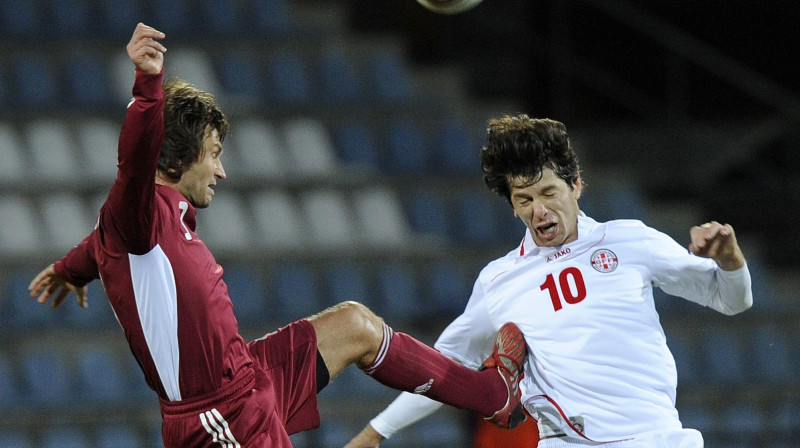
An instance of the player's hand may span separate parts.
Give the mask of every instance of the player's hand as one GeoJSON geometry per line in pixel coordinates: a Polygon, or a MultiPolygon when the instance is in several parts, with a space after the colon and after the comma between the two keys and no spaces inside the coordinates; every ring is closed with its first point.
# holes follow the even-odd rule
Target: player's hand
{"type": "Polygon", "coordinates": [[[77,295],[77,303],[84,308],[88,308],[87,294],[89,286],[77,287],[67,282],[62,278],[56,274],[53,263],[36,275],[28,287],[31,297],[36,298],[38,303],[45,304],[51,297],[55,296],[51,304],[52,307],[58,307],[68,295],[71,291],[77,295]]]}
{"type": "Polygon", "coordinates": [[[130,59],[139,70],[151,74],[158,74],[162,71],[164,59],[164,54],[167,50],[158,40],[165,38],[165,34],[153,28],[139,22],[126,48],[130,59]]]}
{"type": "Polygon", "coordinates": [[[375,430],[369,423],[363,430],[346,444],[344,448],[378,448],[384,437],[375,430]]]}
{"type": "Polygon", "coordinates": [[[690,235],[691,241],[689,250],[696,255],[708,258],[715,260],[721,269],[730,271],[740,268],[745,265],[745,258],[738,244],[733,228],[728,224],[721,224],[715,221],[712,221],[699,226],[695,226],[690,229],[690,235]]]}

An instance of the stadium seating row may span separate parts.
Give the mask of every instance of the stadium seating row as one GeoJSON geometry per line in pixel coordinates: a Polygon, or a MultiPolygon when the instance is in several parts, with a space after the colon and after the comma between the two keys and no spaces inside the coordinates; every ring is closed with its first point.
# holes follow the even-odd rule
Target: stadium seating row
{"type": "MultiPolygon", "coordinates": [[[[284,324],[345,300],[355,300],[365,303],[394,323],[420,323],[440,320],[448,316],[453,317],[462,311],[470,294],[476,269],[464,264],[436,261],[418,262],[388,261],[379,263],[331,263],[325,266],[316,266],[310,263],[290,262],[267,269],[233,265],[225,267],[224,278],[229,289],[240,324],[245,327],[257,326],[262,332],[270,329],[267,325],[284,324]]],[[[27,270],[18,270],[0,277],[0,334],[23,335],[33,330],[53,328],[74,329],[106,329],[116,327],[116,322],[99,281],[92,283],[89,290],[90,304],[88,309],[80,308],[73,303],[66,303],[57,311],[37,304],[28,295],[27,286],[35,272],[27,270]]]]}
{"type": "MultiPolygon", "coordinates": [[[[70,426],[59,424],[39,430],[23,430],[0,427],[0,447],[9,448],[163,448],[159,426],[155,424],[138,425],[130,423],[110,423],[85,426],[70,426]]],[[[441,412],[381,443],[385,448],[421,448],[451,446],[467,446],[469,438],[466,413],[451,412],[446,414],[441,412]]],[[[345,421],[323,421],[319,429],[291,435],[293,446],[297,448],[339,448],[361,429],[361,422],[357,424],[345,421]]]]}
{"type": "Polygon", "coordinates": [[[0,38],[51,39],[55,37],[94,37],[99,36],[122,37],[129,35],[138,20],[158,27],[168,23],[171,32],[178,36],[189,36],[198,31],[213,35],[251,35],[263,37],[283,34],[290,31],[292,14],[288,2],[284,0],[269,0],[225,2],[206,0],[195,2],[184,0],[47,0],[40,2],[24,0],[5,0],[0,5],[0,38]]]}
{"type": "MultiPolygon", "coordinates": [[[[260,109],[297,110],[302,107],[333,105],[340,107],[355,105],[375,107],[399,105],[413,101],[412,76],[400,48],[395,45],[376,44],[370,50],[354,54],[346,43],[323,44],[312,53],[282,48],[259,50],[202,50],[177,44],[170,48],[171,57],[165,68],[167,77],[173,76],[188,80],[200,88],[210,91],[228,103],[260,109]]],[[[0,105],[35,112],[78,107],[82,110],[104,111],[124,106],[129,99],[133,80],[132,66],[124,53],[100,50],[94,53],[83,51],[60,53],[53,50],[35,52],[24,50],[2,53],[3,68],[0,72],[0,105]]]]}
{"type": "MultiPolygon", "coordinates": [[[[410,190],[399,196],[389,188],[371,187],[343,189],[332,188],[301,191],[273,188],[260,188],[246,193],[219,191],[214,206],[202,211],[197,232],[218,256],[229,256],[236,253],[270,255],[263,250],[285,250],[314,247],[322,251],[342,250],[349,254],[385,248],[430,250],[433,246],[456,242],[478,245],[499,243],[498,250],[512,250],[522,236],[522,228],[500,201],[479,190],[461,193],[458,197],[443,196],[438,192],[410,190]]],[[[87,195],[47,191],[41,194],[25,195],[12,193],[0,198],[0,218],[4,224],[0,229],[0,252],[5,260],[13,256],[51,256],[63,254],[83,239],[93,229],[100,206],[107,196],[105,192],[87,195]]]]}
{"type": "MultiPolygon", "coordinates": [[[[223,163],[232,181],[290,181],[304,176],[345,181],[355,176],[381,172],[400,175],[439,174],[472,174],[477,185],[480,173],[478,155],[482,142],[477,138],[476,131],[464,121],[456,119],[438,120],[424,124],[416,120],[398,118],[379,123],[344,121],[327,123],[312,117],[286,119],[279,122],[243,116],[232,123],[232,132],[224,143],[223,163]]],[[[117,143],[122,121],[87,117],[76,119],[37,118],[18,122],[0,121],[0,155],[5,161],[0,168],[0,187],[24,187],[53,183],[70,184],[74,187],[85,187],[87,183],[108,187],[116,174],[117,143]],[[27,174],[37,172],[35,178],[27,174]]]]}

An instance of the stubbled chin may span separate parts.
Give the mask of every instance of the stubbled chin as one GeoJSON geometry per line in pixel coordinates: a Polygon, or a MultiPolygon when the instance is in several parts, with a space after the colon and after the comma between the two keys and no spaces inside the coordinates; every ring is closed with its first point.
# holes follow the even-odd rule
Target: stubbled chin
{"type": "Polygon", "coordinates": [[[539,247],[552,247],[560,245],[555,241],[557,240],[546,240],[542,239],[537,236],[534,240],[539,247]]]}

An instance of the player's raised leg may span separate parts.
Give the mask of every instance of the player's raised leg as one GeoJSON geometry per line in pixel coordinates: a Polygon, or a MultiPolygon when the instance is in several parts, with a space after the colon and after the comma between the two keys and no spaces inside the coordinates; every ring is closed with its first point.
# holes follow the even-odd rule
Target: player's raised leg
{"type": "Polygon", "coordinates": [[[395,331],[364,305],[354,302],[344,302],[309,318],[317,331],[318,347],[332,378],[348,365],[354,363],[368,374],[383,384],[395,389],[424,395],[434,400],[460,408],[474,410],[490,418],[500,426],[511,427],[521,422],[513,411],[519,407],[520,399],[519,387],[519,369],[525,356],[524,343],[520,333],[511,331],[502,332],[495,345],[496,354],[491,357],[498,361],[484,371],[474,371],[453,361],[407,334],[395,331]],[[511,358],[514,362],[504,362],[511,358]],[[509,358],[508,353],[515,354],[509,358]]]}

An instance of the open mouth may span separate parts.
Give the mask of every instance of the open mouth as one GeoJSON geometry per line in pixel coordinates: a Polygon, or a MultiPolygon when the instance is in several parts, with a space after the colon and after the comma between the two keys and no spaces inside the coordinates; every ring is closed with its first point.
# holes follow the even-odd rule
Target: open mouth
{"type": "Polygon", "coordinates": [[[547,223],[540,225],[536,227],[536,232],[542,239],[549,240],[555,237],[558,225],[557,221],[552,223],[547,223]]]}

